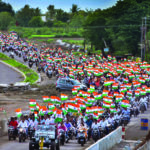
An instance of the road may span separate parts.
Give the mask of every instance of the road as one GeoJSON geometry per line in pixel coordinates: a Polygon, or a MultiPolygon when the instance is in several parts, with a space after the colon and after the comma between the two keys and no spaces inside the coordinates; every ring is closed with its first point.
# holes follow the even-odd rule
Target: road
{"type": "MultiPolygon", "coordinates": [[[[18,139],[15,141],[8,141],[8,140],[7,136],[3,137],[0,137],[0,150],[13,150],[11,149],[16,150],[28,150],[29,148],[29,140],[25,141],[27,142],[20,143],[19,144],[18,139]]],[[[70,140],[69,143],[65,143],[65,145],[64,146],[60,146],[60,150],[84,150],[92,144],[92,141],[88,142],[83,146],[85,147],[81,147],[81,145],[77,143],[77,140],[70,140]]]]}
{"type": "Polygon", "coordinates": [[[5,65],[1,63],[0,64],[0,84],[8,84],[18,82],[23,80],[23,77],[20,75],[22,74],[20,74],[14,70],[5,65]]]}
{"type": "MultiPolygon", "coordinates": [[[[49,80],[45,73],[41,72],[40,75],[42,79],[40,83],[38,84],[41,85],[49,85],[47,84],[51,85],[49,84],[55,84],[56,82],[56,77],[53,77],[50,79],[49,80]]],[[[18,61],[19,62],[20,62],[25,65],[28,66],[28,62],[24,62],[22,57],[19,57],[15,55],[14,57],[16,57],[14,59],[18,61]]],[[[34,69],[32,70],[36,71],[36,66],[34,63],[31,69],[34,69]]],[[[11,54],[8,52],[4,52],[5,55],[9,56],[11,54]]],[[[1,52],[2,52],[1,48],[0,51],[1,52]]]]}

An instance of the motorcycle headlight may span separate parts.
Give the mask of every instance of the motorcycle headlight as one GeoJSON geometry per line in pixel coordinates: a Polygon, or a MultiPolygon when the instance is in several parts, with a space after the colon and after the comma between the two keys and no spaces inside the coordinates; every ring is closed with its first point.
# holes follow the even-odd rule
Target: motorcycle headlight
{"type": "Polygon", "coordinates": [[[23,132],[23,128],[20,128],[19,131],[22,132],[23,132]]]}
{"type": "Polygon", "coordinates": [[[50,140],[51,139],[54,139],[55,137],[55,135],[49,135],[50,140]]]}

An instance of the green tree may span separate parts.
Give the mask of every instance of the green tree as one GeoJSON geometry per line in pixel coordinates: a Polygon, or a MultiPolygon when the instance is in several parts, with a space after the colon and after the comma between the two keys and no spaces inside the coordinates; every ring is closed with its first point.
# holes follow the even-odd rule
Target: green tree
{"type": "Polygon", "coordinates": [[[70,17],[68,13],[63,11],[62,9],[57,9],[56,12],[56,20],[58,21],[67,22],[68,21],[70,17]]]}
{"type": "Polygon", "coordinates": [[[8,28],[8,27],[13,19],[13,18],[9,12],[1,12],[0,15],[0,29],[3,30],[7,30],[8,28]]]}
{"type": "Polygon", "coordinates": [[[46,8],[48,9],[47,16],[47,20],[54,19],[55,17],[56,11],[54,5],[50,5],[46,8]]]}
{"type": "Polygon", "coordinates": [[[73,16],[76,12],[77,13],[80,9],[78,7],[78,6],[79,5],[73,4],[71,10],[73,16]]]}
{"type": "Polygon", "coordinates": [[[5,4],[7,3],[3,2],[0,0],[0,12],[8,12],[12,15],[14,16],[15,13],[11,5],[9,4],[5,4]]]}
{"type": "Polygon", "coordinates": [[[42,20],[40,16],[34,16],[29,22],[29,26],[32,27],[41,27],[45,24],[44,23],[42,20]]]}
{"type": "Polygon", "coordinates": [[[31,9],[29,5],[25,5],[22,9],[18,11],[16,15],[16,19],[20,26],[28,26],[29,25],[29,21],[33,18],[31,17],[42,15],[40,13],[40,9],[39,8],[33,9],[32,7],[31,9]]]}
{"type": "Polygon", "coordinates": [[[103,54],[105,55],[104,51],[103,50],[104,46],[105,47],[103,39],[105,39],[106,35],[107,35],[106,30],[101,28],[100,26],[105,26],[106,22],[105,18],[104,18],[101,10],[99,9],[94,12],[89,14],[83,26],[84,26],[84,30],[83,34],[86,40],[91,42],[92,43],[90,44],[95,46],[95,49],[102,49],[103,54]]]}

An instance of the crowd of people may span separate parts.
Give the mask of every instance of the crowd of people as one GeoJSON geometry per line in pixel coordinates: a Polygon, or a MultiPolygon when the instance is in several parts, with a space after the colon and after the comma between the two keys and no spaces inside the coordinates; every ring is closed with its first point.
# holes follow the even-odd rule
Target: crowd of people
{"type": "Polygon", "coordinates": [[[35,64],[38,72],[42,72],[48,75],[55,75],[57,79],[60,78],[71,78],[83,83],[88,87],[87,91],[81,91],[78,86],[72,89],[73,96],[69,99],[68,95],[62,94],[60,98],[55,96],[49,95],[46,97],[47,101],[45,101],[45,97],[43,96],[45,106],[37,104],[36,100],[34,106],[29,107],[32,113],[29,117],[22,117],[22,119],[19,123],[15,123],[15,126],[23,126],[27,127],[32,126],[36,126],[39,124],[57,124],[59,128],[63,129],[66,133],[72,127],[77,133],[77,129],[83,128],[87,130],[85,133],[88,138],[89,130],[100,127],[104,128],[107,135],[110,131],[109,125],[111,128],[116,129],[121,123],[129,122],[132,115],[137,116],[141,112],[147,110],[150,93],[150,65],[146,62],[141,62],[133,57],[129,59],[122,59],[117,61],[115,57],[108,55],[106,59],[102,54],[89,56],[85,54],[81,54],[75,57],[73,49],[68,52],[59,48],[49,48],[45,46],[38,48],[38,46],[32,43],[28,43],[20,39],[15,38],[14,34],[10,34],[1,34],[0,38],[3,52],[7,51],[12,55],[17,55],[14,57],[22,57],[24,61],[27,61],[30,68],[35,64]],[[63,100],[65,96],[67,99],[63,100]]]}

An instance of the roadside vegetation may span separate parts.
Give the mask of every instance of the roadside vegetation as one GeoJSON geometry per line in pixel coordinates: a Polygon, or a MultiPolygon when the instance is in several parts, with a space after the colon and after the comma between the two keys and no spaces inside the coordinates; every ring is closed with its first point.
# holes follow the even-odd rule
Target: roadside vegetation
{"type": "Polygon", "coordinates": [[[30,69],[25,65],[21,63],[16,61],[17,60],[12,59],[4,54],[2,53],[0,53],[0,60],[16,68],[22,72],[26,77],[26,79],[22,82],[30,82],[30,84],[34,84],[38,79],[39,78],[37,73],[31,69],[30,69]]]}

